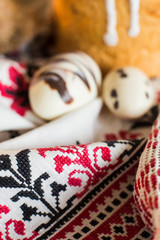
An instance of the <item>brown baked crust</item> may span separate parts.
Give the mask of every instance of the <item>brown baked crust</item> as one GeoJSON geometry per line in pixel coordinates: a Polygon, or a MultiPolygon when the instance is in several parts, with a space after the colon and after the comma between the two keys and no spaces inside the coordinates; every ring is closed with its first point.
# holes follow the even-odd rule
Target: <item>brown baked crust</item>
{"type": "Polygon", "coordinates": [[[45,33],[49,31],[51,26],[50,24],[52,20],[53,16],[52,6],[50,0],[0,0],[0,11],[1,9],[0,16],[0,54],[18,47],[21,44],[26,42],[36,35],[38,34],[45,33]]]}
{"type": "Polygon", "coordinates": [[[138,67],[148,74],[150,77],[160,76],[160,1],[156,0],[141,0],[140,11],[140,22],[141,32],[139,36],[135,38],[129,37],[128,33],[130,22],[130,17],[129,0],[116,0],[117,18],[117,30],[119,38],[119,44],[115,47],[110,47],[105,44],[103,40],[103,36],[106,31],[107,21],[107,17],[105,9],[105,4],[104,0],[82,0],[78,1],[72,0],[54,0],[54,6],[55,16],[58,26],[58,38],[57,47],[58,51],[62,51],[81,50],[86,52],[92,56],[100,65],[104,73],[111,69],[128,65],[138,67]]]}

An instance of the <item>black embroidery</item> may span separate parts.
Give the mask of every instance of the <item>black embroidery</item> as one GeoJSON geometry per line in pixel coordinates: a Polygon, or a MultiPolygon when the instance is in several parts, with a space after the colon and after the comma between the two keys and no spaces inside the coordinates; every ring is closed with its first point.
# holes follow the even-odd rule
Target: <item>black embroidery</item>
{"type": "Polygon", "coordinates": [[[68,185],[64,185],[58,184],[55,182],[53,182],[50,186],[52,187],[52,191],[50,192],[52,192],[52,196],[55,196],[56,198],[56,208],[59,209],[60,209],[59,206],[59,194],[61,191],[65,191],[67,186],[68,185]]]}
{"type": "Polygon", "coordinates": [[[36,194],[37,192],[39,196],[43,197],[44,195],[44,191],[42,189],[42,180],[47,180],[49,177],[50,176],[46,173],[43,174],[35,180],[34,184],[34,188],[36,192],[36,194]]]}
{"type": "Polygon", "coordinates": [[[28,157],[28,155],[30,151],[28,150],[24,150],[22,151],[16,155],[17,161],[18,171],[21,175],[22,176],[23,176],[26,182],[26,183],[30,184],[31,178],[31,172],[30,167],[31,169],[30,163],[28,157]]]}
{"type": "Polygon", "coordinates": [[[0,177],[0,187],[11,188],[18,188],[23,187],[23,184],[18,183],[13,177],[9,177],[5,176],[6,177],[0,177]]]}
{"type": "Polygon", "coordinates": [[[125,216],[125,219],[127,223],[135,223],[135,219],[133,217],[125,216]]]}
{"type": "Polygon", "coordinates": [[[123,235],[124,231],[122,226],[116,226],[114,227],[115,233],[122,233],[123,235]]]}
{"type": "MultiPolygon", "coordinates": [[[[20,190],[9,199],[14,202],[18,202],[19,200],[24,201],[28,198],[35,204],[35,201],[40,201],[42,205],[45,205],[45,209],[49,209],[45,212],[38,211],[38,207],[34,206],[28,206],[25,202],[19,207],[22,211],[24,221],[31,221],[32,215],[47,216],[50,220],[46,224],[42,224],[37,228],[39,232],[41,228],[45,228],[48,226],[54,221],[59,218],[66,209],[67,205],[63,210],[59,206],[59,196],[61,191],[66,191],[66,185],[59,184],[54,181],[50,185],[50,192],[51,196],[55,197],[56,203],[54,207],[49,203],[45,200],[44,193],[44,187],[41,181],[45,181],[50,178],[49,174],[45,172],[38,177],[38,178],[34,180],[32,179],[31,168],[29,157],[30,150],[23,150],[16,154],[16,158],[17,168],[16,170],[12,168],[11,160],[9,155],[0,155],[0,171],[9,171],[12,176],[6,176],[0,177],[0,187],[11,188],[15,188],[20,190]]],[[[70,207],[72,202],[74,198],[67,202],[70,207]]]]}
{"type": "Polygon", "coordinates": [[[32,191],[24,190],[26,191],[23,190],[21,191],[15,195],[13,195],[15,196],[10,199],[14,202],[17,202],[20,198],[21,197],[28,197],[33,200],[38,200],[38,196],[32,191]]]}
{"type": "Polygon", "coordinates": [[[0,170],[4,170],[5,171],[10,169],[11,167],[11,161],[9,157],[9,155],[0,155],[0,170]]]}
{"type": "Polygon", "coordinates": [[[149,232],[145,231],[143,231],[141,235],[143,237],[146,239],[146,238],[150,237],[151,234],[149,232]]]}
{"type": "Polygon", "coordinates": [[[35,208],[29,207],[25,204],[24,203],[21,207],[21,208],[23,212],[23,220],[26,221],[31,221],[31,216],[33,215],[37,215],[37,209],[38,208],[34,207],[35,208]]]}

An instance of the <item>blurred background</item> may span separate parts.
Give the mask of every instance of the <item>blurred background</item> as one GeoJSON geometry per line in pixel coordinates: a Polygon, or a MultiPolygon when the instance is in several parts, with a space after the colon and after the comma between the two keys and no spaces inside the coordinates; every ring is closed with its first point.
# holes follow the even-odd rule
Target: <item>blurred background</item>
{"type": "Polygon", "coordinates": [[[2,54],[8,54],[9,56],[14,58],[18,54],[19,50],[21,53],[28,54],[32,57],[39,57],[39,55],[43,55],[43,57],[53,54],[53,44],[55,39],[54,36],[53,10],[52,1],[50,0],[0,0],[0,52],[2,54]]]}

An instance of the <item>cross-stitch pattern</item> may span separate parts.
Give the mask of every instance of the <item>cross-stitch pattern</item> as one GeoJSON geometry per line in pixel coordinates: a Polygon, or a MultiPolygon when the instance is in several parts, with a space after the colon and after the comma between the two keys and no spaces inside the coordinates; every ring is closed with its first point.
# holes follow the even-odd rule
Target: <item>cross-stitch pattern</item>
{"type": "Polygon", "coordinates": [[[116,239],[132,237],[146,235],[148,240],[151,234],[145,227],[140,217],[135,208],[132,195],[134,179],[139,157],[145,145],[145,140],[137,140],[125,141],[106,142],[84,145],[64,147],[58,147],[45,149],[25,150],[0,155],[0,225],[1,239],[67,239],[116,239]]]}

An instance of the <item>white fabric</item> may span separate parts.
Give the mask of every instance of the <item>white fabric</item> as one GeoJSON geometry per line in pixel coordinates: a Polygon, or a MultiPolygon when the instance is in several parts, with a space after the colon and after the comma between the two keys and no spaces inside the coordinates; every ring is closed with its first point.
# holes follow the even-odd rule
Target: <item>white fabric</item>
{"type": "Polygon", "coordinates": [[[84,144],[93,141],[95,132],[94,130],[97,119],[102,106],[102,99],[97,99],[92,102],[84,107],[78,110],[63,116],[44,125],[40,127],[26,133],[19,137],[4,142],[0,144],[0,150],[14,150],[28,148],[47,147],[61,145],[76,145],[77,141],[84,144]]]}
{"type": "Polygon", "coordinates": [[[22,117],[15,112],[5,106],[1,104],[0,105],[0,131],[19,129],[28,129],[35,128],[36,126],[35,124],[29,121],[25,118],[22,117]]]}
{"type": "Polygon", "coordinates": [[[103,141],[108,140],[106,136],[107,134],[112,135],[115,139],[130,139],[134,138],[135,133],[137,138],[149,137],[148,136],[151,127],[143,127],[139,128],[131,129],[135,121],[123,120],[119,119],[109,112],[109,111],[103,104],[101,99],[97,98],[86,106],[43,125],[30,131],[10,140],[5,141],[0,144],[0,150],[17,150],[29,148],[46,147],[50,147],[66,145],[74,145],[79,143],[82,144],[93,142],[103,141]]]}

